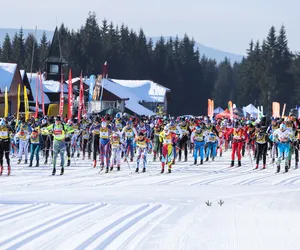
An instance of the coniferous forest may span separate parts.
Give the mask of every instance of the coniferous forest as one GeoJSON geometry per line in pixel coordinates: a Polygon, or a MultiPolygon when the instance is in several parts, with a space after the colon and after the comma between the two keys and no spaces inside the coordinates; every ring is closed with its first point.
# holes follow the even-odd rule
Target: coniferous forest
{"type": "MultiPolygon", "coordinates": [[[[265,113],[270,114],[272,101],[286,103],[288,109],[295,107],[300,101],[300,54],[292,53],[289,48],[285,27],[271,27],[263,41],[250,41],[247,49],[247,54],[240,63],[233,63],[226,58],[218,65],[215,60],[206,58],[195,48],[195,41],[186,35],[181,39],[177,38],[166,40],[162,37],[155,45],[152,40],[147,39],[142,29],[134,31],[124,25],[117,26],[105,20],[99,23],[95,14],[90,12],[84,25],[78,31],[70,30],[63,24],[59,27],[59,35],[63,56],[68,62],[73,71],[73,76],[78,76],[82,70],[83,75],[101,74],[103,62],[107,61],[109,66],[109,77],[119,79],[150,79],[171,89],[171,99],[168,112],[174,115],[192,114],[198,115],[207,113],[207,98],[214,98],[215,107],[220,106],[226,109],[229,99],[238,106],[247,105],[252,102],[255,106],[263,105],[265,113]]],[[[17,62],[21,68],[30,73],[33,45],[35,50],[33,64],[33,71],[46,70],[43,60],[47,57],[50,43],[45,33],[40,41],[36,41],[33,34],[25,38],[22,29],[12,37],[6,36],[0,49],[0,62],[17,62]]]]}

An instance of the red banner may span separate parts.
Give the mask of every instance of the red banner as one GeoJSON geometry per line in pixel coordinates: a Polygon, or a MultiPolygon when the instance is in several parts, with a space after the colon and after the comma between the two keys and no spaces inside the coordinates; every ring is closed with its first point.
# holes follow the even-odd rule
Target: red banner
{"type": "Polygon", "coordinates": [[[83,84],[82,74],[81,72],[80,79],[80,86],[79,97],[78,112],[78,121],[79,121],[81,117],[81,113],[83,106],[83,100],[84,96],[82,95],[84,95],[83,84]]]}
{"type": "Polygon", "coordinates": [[[63,118],[63,114],[64,102],[64,94],[63,89],[64,91],[63,86],[63,74],[61,74],[61,81],[60,88],[61,86],[60,99],[59,114],[60,117],[63,118]]]}
{"type": "Polygon", "coordinates": [[[73,108],[73,96],[72,79],[72,73],[70,68],[69,72],[68,89],[68,119],[71,119],[72,118],[73,108]]]}
{"type": "Polygon", "coordinates": [[[39,73],[37,73],[36,78],[36,107],[35,114],[35,118],[38,118],[39,102],[38,101],[38,91],[39,77],[39,73]]]}
{"type": "Polygon", "coordinates": [[[42,75],[39,71],[40,86],[42,103],[42,108],[43,116],[45,116],[45,112],[44,99],[43,82],[42,84],[42,75]]]}

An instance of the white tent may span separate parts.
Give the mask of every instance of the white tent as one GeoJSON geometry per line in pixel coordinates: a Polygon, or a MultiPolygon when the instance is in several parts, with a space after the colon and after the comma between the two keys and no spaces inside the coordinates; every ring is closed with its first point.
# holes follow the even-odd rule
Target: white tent
{"type": "Polygon", "coordinates": [[[214,109],[214,114],[218,114],[224,112],[224,110],[220,107],[216,107],[218,108],[214,109]]]}
{"type": "Polygon", "coordinates": [[[250,114],[251,117],[255,117],[256,116],[260,113],[258,109],[257,108],[256,109],[254,105],[250,104],[249,105],[243,108],[243,109],[246,113],[250,114]]]}

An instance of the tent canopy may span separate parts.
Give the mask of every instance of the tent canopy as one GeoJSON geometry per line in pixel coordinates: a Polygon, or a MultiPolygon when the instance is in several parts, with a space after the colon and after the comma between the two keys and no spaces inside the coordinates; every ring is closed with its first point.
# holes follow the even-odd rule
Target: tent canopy
{"type": "Polygon", "coordinates": [[[218,108],[214,109],[214,114],[218,114],[224,112],[224,110],[220,107],[216,107],[218,108]]]}
{"type": "Polygon", "coordinates": [[[252,116],[257,116],[259,114],[259,110],[257,108],[256,109],[254,105],[250,104],[248,106],[244,107],[245,112],[246,112],[252,116]]]}
{"type": "MultiPolygon", "coordinates": [[[[228,109],[225,110],[225,111],[216,115],[217,120],[219,118],[225,118],[223,117],[230,119],[231,117],[231,115],[228,109]]],[[[233,114],[233,118],[237,118],[238,116],[233,114]]]]}

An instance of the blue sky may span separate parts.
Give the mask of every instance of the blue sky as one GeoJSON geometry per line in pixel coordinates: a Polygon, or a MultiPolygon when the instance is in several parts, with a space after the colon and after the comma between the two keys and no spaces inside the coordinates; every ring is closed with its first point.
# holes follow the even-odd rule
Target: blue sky
{"type": "Polygon", "coordinates": [[[53,0],[47,1],[33,0],[1,1],[1,9],[0,22],[1,28],[17,28],[21,26],[32,29],[37,25],[39,29],[52,30],[63,21],[70,28],[77,29],[84,23],[89,11],[95,11],[99,21],[106,19],[117,24],[123,23],[136,30],[142,27],[147,36],[173,36],[177,35],[182,36],[186,33],[200,43],[215,48],[234,53],[244,54],[251,39],[260,40],[266,36],[270,26],[274,25],[278,30],[283,23],[286,27],[291,51],[300,51],[300,34],[299,30],[300,18],[299,12],[300,6],[299,0],[219,0],[106,0],[85,0],[76,5],[77,0],[53,0]]]}

